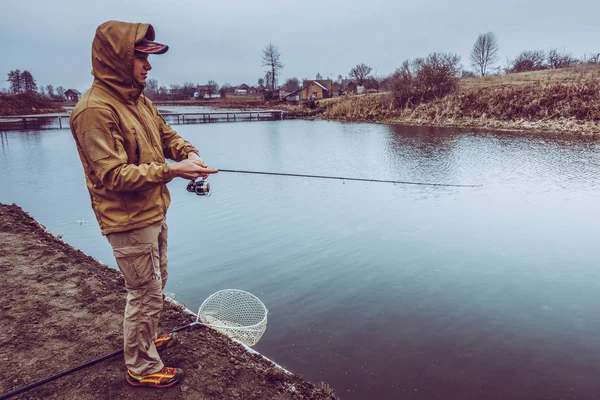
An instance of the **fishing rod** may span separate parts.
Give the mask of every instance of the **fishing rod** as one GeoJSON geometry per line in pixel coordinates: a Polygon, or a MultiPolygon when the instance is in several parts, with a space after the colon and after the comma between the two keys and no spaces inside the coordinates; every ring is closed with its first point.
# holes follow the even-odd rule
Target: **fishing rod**
{"type": "MultiPolygon", "coordinates": [[[[463,184],[455,184],[433,183],[423,182],[403,181],[348,177],[330,176],[319,175],[299,174],[283,173],[256,171],[239,170],[219,169],[219,173],[223,172],[232,173],[279,176],[294,177],[325,179],[330,179],[346,181],[356,181],[369,182],[386,183],[412,185],[446,187],[457,187],[470,188],[484,186],[480,184],[475,185],[463,184]]],[[[187,187],[187,191],[190,192],[195,193],[200,196],[210,196],[210,184],[204,180],[200,181],[191,181],[187,187]]]]}
{"type": "MultiPolygon", "coordinates": [[[[4,400],[45,384],[80,370],[94,365],[123,353],[125,350],[121,349],[105,355],[64,371],[19,388],[14,390],[0,395],[0,400],[4,400]]],[[[185,325],[174,329],[169,332],[175,333],[189,328],[196,325],[203,325],[196,321],[195,321],[185,325]]]]}
{"type": "MultiPolygon", "coordinates": [[[[214,293],[205,300],[200,307],[195,321],[171,330],[171,333],[179,332],[195,326],[205,326],[210,327],[247,346],[253,346],[259,341],[266,329],[268,311],[263,303],[255,296],[242,290],[234,289],[225,289],[214,293]]],[[[124,350],[122,348],[113,352],[22,387],[0,395],[0,400],[4,400],[45,384],[80,370],[94,365],[122,354],[124,350]]]]}

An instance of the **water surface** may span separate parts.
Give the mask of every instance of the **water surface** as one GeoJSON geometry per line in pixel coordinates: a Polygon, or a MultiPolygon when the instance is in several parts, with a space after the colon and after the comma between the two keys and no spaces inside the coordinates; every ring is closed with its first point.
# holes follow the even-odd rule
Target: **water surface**
{"type": "MultiPolygon", "coordinates": [[[[313,382],[328,381],[343,399],[428,399],[432,398],[595,399],[600,391],[600,307],[597,299],[600,287],[598,232],[600,228],[600,144],[592,139],[537,134],[475,133],[457,130],[313,121],[281,121],[176,126],[177,130],[200,149],[201,155],[210,165],[219,168],[461,184],[483,184],[478,188],[446,188],[222,173],[210,178],[213,195],[205,199],[185,192],[186,181],[169,182],[173,202],[168,214],[170,275],[166,290],[194,311],[209,294],[224,288],[240,288],[258,295],[269,308],[269,326],[257,350],[313,382]]],[[[114,267],[111,249],[95,222],[72,137],[68,130],[2,132],[0,154],[0,202],[18,204],[65,241],[114,267]]]]}

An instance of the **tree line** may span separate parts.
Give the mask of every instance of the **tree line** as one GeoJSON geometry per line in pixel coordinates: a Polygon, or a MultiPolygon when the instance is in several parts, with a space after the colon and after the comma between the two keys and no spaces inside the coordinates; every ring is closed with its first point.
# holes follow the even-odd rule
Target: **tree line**
{"type": "Polygon", "coordinates": [[[60,101],[64,101],[65,99],[64,94],[66,90],[61,86],[54,87],[53,85],[45,85],[47,86],[40,85],[39,88],[36,80],[28,70],[22,70],[17,69],[8,72],[7,74],[9,86],[8,92],[15,95],[25,93],[37,93],[43,96],[46,96],[53,100],[60,101]]]}
{"type": "MultiPolygon", "coordinates": [[[[371,66],[365,63],[360,63],[351,68],[346,76],[338,75],[337,80],[329,78],[340,87],[351,81],[367,90],[392,90],[400,105],[413,104],[437,96],[443,96],[455,87],[459,78],[489,75],[491,70],[494,74],[506,74],[549,69],[565,68],[587,63],[600,64],[600,53],[595,53],[578,58],[565,51],[554,48],[547,50],[527,50],[522,52],[503,66],[498,65],[499,42],[494,32],[487,32],[478,35],[471,50],[469,59],[472,70],[464,69],[460,63],[460,57],[452,53],[433,53],[426,57],[405,61],[390,75],[373,75],[371,66]]],[[[199,85],[189,82],[179,85],[162,86],[154,79],[149,79],[144,93],[150,98],[157,100],[182,100],[192,98],[196,95],[212,97],[217,94],[224,98],[233,88],[228,82],[220,86],[215,80],[209,80],[206,85],[199,85]]],[[[259,90],[267,93],[274,92],[279,86],[292,91],[301,89],[302,82],[310,79],[288,78],[282,86],[278,85],[284,66],[279,48],[270,42],[262,51],[261,66],[266,67],[265,75],[257,80],[259,90]]],[[[54,100],[64,100],[65,89],[61,86],[45,85],[38,86],[36,80],[29,71],[16,69],[8,73],[9,92],[13,94],[37,92],[54,100]]],[[[320,73],[316,73],[315,80],[323,79],[320,73]]]]}

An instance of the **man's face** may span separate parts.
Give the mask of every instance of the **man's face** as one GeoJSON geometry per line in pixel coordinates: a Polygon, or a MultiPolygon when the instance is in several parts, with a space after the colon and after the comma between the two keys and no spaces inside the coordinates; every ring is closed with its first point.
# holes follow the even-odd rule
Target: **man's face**
{"type": "Polygon", "coordinates": [[[136,52],[134,53],[133,68],[133,74],[136,81],[140,84],[145,85],[146,83],[147,75],[148,71],[152,69],[152,68],[148,60],[148,54],[136,52]]]}

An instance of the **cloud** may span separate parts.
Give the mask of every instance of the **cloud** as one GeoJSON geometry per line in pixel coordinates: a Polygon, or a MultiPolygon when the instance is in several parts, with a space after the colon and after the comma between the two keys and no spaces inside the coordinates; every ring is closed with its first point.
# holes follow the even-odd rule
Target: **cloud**
{"type": "Polygon", "coordinates": [[[92,1],[59,0],[51,1],[20,0],[3,3],[3,22],[0,26],[0,35],[3,39],[0,75],[17,68],[30,70],[39,84],[70,87],[83,91],[91,84],[90,46],[96,27],[106,20],[113,19],[153,23],[157,31],[157,39],[171,45],[168,54],[151,58],[154,68],[150,75],[165,85],[187,82],[204,83],[210,79],[234,85],[244,82],[253,84],[265,74],[261,62],[261,50],[270,42],[278,46],[284,66],[281,77],[313,78],[317,72],[324,76],[347,75],[351,67],[361,62],[369,63],[378,74],[392,73],[404,59],[424,56],[433,51],[453,52],[462,56],[463,64],[468,67],[468,54],[477,34],[490,30],[496,32],[500,45],[500,58],[503,63],[523,50],[554,47],[563,48],[577,56],[597,51],[596,41],[600,34],[600,25],[595,21],[600,5],[592,1],[573,1],[568,4],[552,0],[478,2],[473,0],[402,2],[395,0],[375,0],[370,2],[257,0],[253,1],[186,1],[168,2],[153,0],[130,2],[120,0],[92,1]]]}

